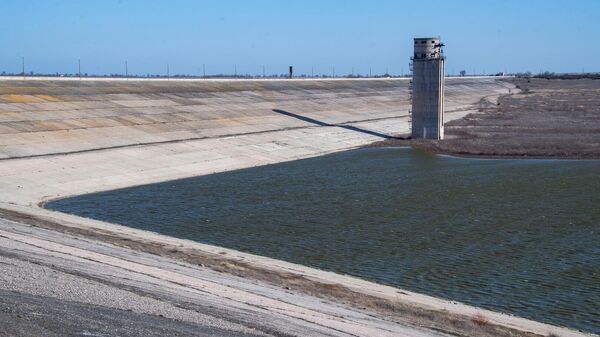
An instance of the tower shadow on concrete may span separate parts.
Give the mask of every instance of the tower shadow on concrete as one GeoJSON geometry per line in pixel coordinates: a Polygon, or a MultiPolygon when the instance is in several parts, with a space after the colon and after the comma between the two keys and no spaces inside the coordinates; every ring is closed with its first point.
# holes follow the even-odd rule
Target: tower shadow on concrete
{"type": "Polygon", "coordinates": [[[389,135],[374,131],[364,129],[350,125],[345,124],[341,123],[335,124],[328,123],[308,117],[304,116],[294,113],[278,109],[272,109],[272,111],[277,113],[291,117],[310,123],[320,126],[334,127],[338,127],[353,131],[367,134],[386,139],[405,139],[403,138],[389,135]]]}

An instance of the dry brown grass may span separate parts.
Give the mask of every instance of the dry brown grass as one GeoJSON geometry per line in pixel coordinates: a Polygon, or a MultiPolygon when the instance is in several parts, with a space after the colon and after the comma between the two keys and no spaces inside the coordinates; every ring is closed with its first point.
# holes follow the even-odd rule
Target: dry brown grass
{"type": "Polygon", "coordinates": [[[479,326],[484,326],[489,324],[489,320],[486,316],[481,313],[476,313],[472,318],[472,322],[478,325],[479,326]]]}
{"type": "Polygon", "coordinates": [[[520,93],[501,96],[495,105],[483,98],[477,106],[479,113],[445,123],[445,139],[441,141],[421,140],[417,139],[409,141],[390,139],[371,145],[374,146],[410,146],[434,153],[441,153],[469,157],[506,158],[541,158],[600,159],[600,149],[597,145],[600,139],[600,80],[566,80],[516,79],[510,81],[521,89],[520,93]]]}

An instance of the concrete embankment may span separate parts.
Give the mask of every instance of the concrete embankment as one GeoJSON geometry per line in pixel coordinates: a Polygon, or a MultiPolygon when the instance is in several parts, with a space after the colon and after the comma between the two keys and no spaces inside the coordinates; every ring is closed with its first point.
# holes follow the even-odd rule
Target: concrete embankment
{"type": "MultiPolygon", "coordinates": [[[[159,314],[148,305],[138,304],[149,299],[159,301],[163,316],[183,322],[250,335],[311,335],[432,336],[446,333],[467,335],[556,334],[563,336],[578,335],[572,331],[395,289],[348,277],[270,259],[45,210],[38,205],[51,199],[304,158],[358,147],[387,137],[408,135],[408,84],[407,80],[262,81],[104,81],[0,80],[0,208],[7,210],[0,214],[0,252],[6,260],[4,265],[17,270],[0,283],[0,288],[27,295],[126,310],[146,315],[159,314]],[[103,302],[92,295],[95,289],[102,289],[116,300],[103,302]],[[47,277],[50,270],[60,274],[58,283],[47,277]],[[41,285],[23,281],[33,278],[45,280],[41,285]],[[122,291],[130,306],[117,301],[122,291]],[[73,294],[63,289],[80,289],[73,294]],[[222,317],[218,322],[206,317],[222,317]]],[[[509,84],[491,79],[457,79],[448,81],[447,120],[455,119],[476,111],[478,102],[485,97],[492,99],[508,91],[509,84]]],[[[179,326],[173,331],[184,331],[189,327],[179,326]]]]}
{"type": "MultiPolygon", "coordinates": [[[[408,135],[408,80],[283,81],[114,81],[0,81],[0,156],[3,160],[0,175],[3,201],[34,206],[42,200],[211,173],[304,158],[353,148],[395,135],[408,135]]],[[[491,79],[448,80],[447,120],[455,119],[476,111],[479,100],[486,96],[494,97],[507,92],[510,85],[491,79]]]]}

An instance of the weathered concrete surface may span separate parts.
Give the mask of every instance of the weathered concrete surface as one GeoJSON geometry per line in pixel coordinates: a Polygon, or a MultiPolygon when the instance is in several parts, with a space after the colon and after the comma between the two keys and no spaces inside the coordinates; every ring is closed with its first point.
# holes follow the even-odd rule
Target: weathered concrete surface
{"type": "Polygon", "coordinates": [[[444,138],[444,104],[445,60],[442,50],[443,45],[439,38],[433,37],[427,38],[414,38],[414,53],[412,59],[413,86],[412,103],[412,139],[432,139],[439,140],[444,138]]]}
{"type": "MultiPolygon", "coordinates": [[[[115,82],[65,81],[20,81],[0,82],[0,158],[8,158],[116,147],[120,146],[258,133],[268,131],[302,128],[315,125],[273,112],[277,108],[327,123],[346,123],[354,121],[376,120],[369,123],[375,131],[400,134],[408,132],[406,123],[397,118],[406,116],[408,108],[407,80],[339,80],[335,81],[243,81],[171,82],[127,81],[115,82]]],[[[452,112],[468,110],[484,95],[496,95],[509,87],[493,80],[449,80],[448,109],[452,120],[452,112]]]]}
{"type": "MultiPolygon", "coordinates": [[[[16,160],[3,160],[0,169],[0,196],[2,201],[30,205],[46,199],[205,174],[314,156],[357,147],[381,139],[380,136],[339,127],[321,125],[273,111],[281,110],[327,124],[344,124],[386,135],[408,135],[408,121],[407,80],[299,81],[212,81],[208,82],[124,81],[109,82],[71,81],[0,81],[0,125],[0,157],[10,158],[42,156],[16,160]],[[56,153],[71,153],[59,156],[43,156],[56,153]]],[[[508,84],[490,79],[448,80],[448,119],[458,118],[474,111],[479,100],[485,96],[496,96],[507,91],[508,84]]]]}
{"type": "MultiPolygon", "coordinates": [[[[408,133],[406,91],[407,83],[403,80],[270,81],[26,81],[0,81],[0,157],[0,207],[65,226],[114,236],[133,242],[178,247],[245,262],[287,275],[299,275],[319,284],[342,285],[353,292],[454,313],[466,319],[482,312],[495,324],[543,335],[551,331],[574,336],[575,332],[378,285],[357,279],[265,258],[45,210],[37,206],[44,200],[309,157],[358,147],[380,139],[384,135],[400,135],[408,133]]],[[[142,294],[184,310],[188,304],[211,309],[198,312],[211,316],[223,314],[225,325],[216,327],[254,334],[253,328],[277,335],[362,335],[366,336],[437,335],[433,330],[410,328],[411,322],[400,323],[381,314],[334,303],[299,293],[291,293],[263,282],[254,282],[171,259],[128,249],[82,236],[71,236],[24,224],[35,222],[0,220],[1,253],[11,260],[0,269],[17,268],[1,285],[0,289],[13,290],[20,293],[119,309],[117,304],[98,303],[86,295],[71,297],[51,287],[41,290],[14,275],[39,272],[22,261],[30,261],[76,277],[64,282],[70,287],[96,287],[85,283],[90,279],[138,294],[142,294]],[[261,323],[258,328],[249,321],[261,323]],[[241,322],[239,326],[225,323],[241,322]]],[[[460,79],[447,81],[447,120],[461,117],[476,110],[478,102],[485,97],[492,99],[508,90],[508,84],[491,79],[460,79]]],[[[198,322],[194,312],[183,321],[210,327],[209,321],[198,322]]],[[[48,286],[55,286],[53,280],[36,274],[48,286]]],[[[139,313],[155,315],[156,311],[139,309],[139,313]]],[[[38,299],[28,297],[27,302],[34,305],[38,299]]]]}
{"type": "MultiPolygon", "coordinates": [[[[159,336],[172,333],[183,335],[314,336],[442,336],[443,334],[394,323],[371,315],[367,312],[279,288],[154,255],[100,243],[96,241],[62,234],[0,219],[0,265],[3,271],[0,275],[0,290],[15,292],[9,299],[0,299],[0,303],[8,300],[8,313],[21,309],[15,306],[21,295],[25,306],[36,304],[42,307],[56,302],[65,305],[66,318],[50,313],[50,328],[41,323],[29,324],[53,332],[53,326],[66,326],[80,333],[86,330],[90,333],[115,333],[118,328],[105,323],[119,319],[132,326],[124,335],[140,335],[144,332],[159,336]],[[150,314],[165,325],[149,325],[138,331],[150,314]],[[85,320],[81,318],[81,310],[90,311],[85,320]],[[82,325],[73,326],[73,319],[82,325]],[[125,317],[118,318],[120,311],[125,317]]],[[[35,320],[35,313],[44,314],[44,310],[33,307],[34,312],[23,313],[23,324],[35,320]]],[[[23,325],[7,323],[6,329],[23,325]]],[[[0,321],[6,315],[0,312],[0,321]]]]}

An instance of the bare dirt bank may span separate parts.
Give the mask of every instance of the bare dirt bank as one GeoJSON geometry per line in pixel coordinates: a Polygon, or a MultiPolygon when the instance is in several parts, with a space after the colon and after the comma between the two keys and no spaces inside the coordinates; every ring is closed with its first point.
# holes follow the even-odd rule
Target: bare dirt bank
{"type": "Polygon", "coordinates": [[[432,152],[465,156],[474,156],[512,158],[600,159],[600,81],[589,79],[534,79],[519,78],[508,80],[521,90],[502,96],[495,102],[481,100],[478,113],[470,114],[461,119],[448,122],[445,126],[446,138],[442,141],[415,141],[387,140],[373,144],[371,146],[409,145],[432,152]]]}

